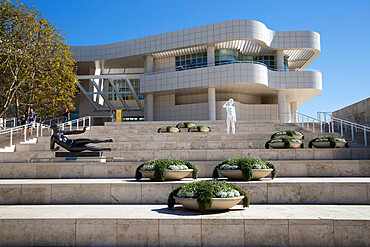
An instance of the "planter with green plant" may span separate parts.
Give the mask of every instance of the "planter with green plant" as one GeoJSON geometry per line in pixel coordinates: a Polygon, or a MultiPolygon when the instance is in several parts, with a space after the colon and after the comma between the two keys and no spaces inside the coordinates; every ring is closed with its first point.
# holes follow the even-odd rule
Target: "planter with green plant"
{"type": "Polygon", "coordinates": [[[175,126],[178,128],[186,128],[195,127],[196,125],[195,123],[191,122],[182,122],[180,123],[179,123],[175,126]]]}
{"type": "Polygon", "coordinates": [[[340,148],[344,146],[347,148],[349,148],[349,144],[347,140],[343,138],[334,136],[323,136],[312,139],[309,143],[309,148],[312,148],[313,146],[316,148],[340,148]]]}
{"type": "Polygon", "coordinates": [[[195,166],[188,162],[180,160],[174,159],[156,159],[149,161],[145,162],[137,167],[135,176],[136,180],[140,180],[144,176],[149,178],[154,181],[175,180],[179,180],[187,176],[192,172],[192,178],[195,179],[197,178],[197,170],[195,166]]]}
{"type": "Polygon", "coordinates": [[[304,140],[304,134],[298,131],[292,130],[284,130],[286,131],[281,131],[274,133],[271,137],[271,139],[273,139],[277,137],[293,137],[300,140],[304,140]]]}
{"type": "Polygon", "coordinates": [[[165,126],[160,128],[156,131],[159,133],[177,133],[182,131],[178,128],[174,126],[165,126]]]}
{"type": "Polygon", "coordinates": [[[211,132],[211,128],[207,126],[203,125],[196,125],[198,126],[190,127],[188,130],[188,132],[211,132]]]}
{"type": "Polygon", "coordinates": [[[271,177],[273,180],[276,176],[276,170],[274,165],[266,161],[262,160],[258,158],[250,157],[239,157],[237,158],[227,159],[216,166],[213,171],[213,178],[219,178],[219,174],[232,180],[240,180],[249,181],[253,179],[257,180],[265,177],[271,173],[271,177]]]}
{"type": "Polygon", "coordinates": [[[230,208],[238,204],[243,199],[243,207],[249,207],[249,197],[246,192],[232,184],[225,181],[209,180],[204,180],[185,184],[173,190],[170,194],[168,198],[168,208],[172,209],[176,202],[182,204],[186,208],[194,210],[199,210],[202,212],[208,211],[225,210],[230,208]]]}
{"type": "Polygon", "coordinates": [[[287,137],[277,137],[270,140],[265,143],[265,147],[266,149],[270,148],[270,147],[275,149],[290,148],[295,148],[293,149],[300,147],[300,148],[304,148],[304,145],[302,141],[293,137],[289,137],[289,136],[287,137]]]}

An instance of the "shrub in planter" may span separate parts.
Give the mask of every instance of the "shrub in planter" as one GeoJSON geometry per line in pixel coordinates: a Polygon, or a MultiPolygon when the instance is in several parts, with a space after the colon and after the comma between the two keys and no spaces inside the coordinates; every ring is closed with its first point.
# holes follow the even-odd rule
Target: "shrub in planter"
{"type": "Polygon", "coordinates": [[[195,123],[191,122],[183,122],[179,123],[175,126],[178,128],[188,128],[197,126],[195,123]]]}
{"type": "Polygon", "coordinates": [[[304,134],[298,131],[290,130],[284,130],[286,131],[281,131],[274,133],[271,137],[271,139],[273,139],[277,137],[284,137],[288,136],[293,137],[297,139],[304,140],[304,134]]]}
{"type": "MultiPolygon", "coordinates": [[[[185,161],[174,159],[156,159],[149,161],[145,162],[137,167],[135,176],[136,180],[140,180],[143,176],[142,172],[150,171],[154,171],[153,180],[158,181],[162,181],[166,180],[167,173],[172,171],[175,173],[182,171],[188,171],[184,177],[192,173],[192,178],[196,180],[198,169],[190,163],[185,161]]],[[[175,179],[181,179],[180,177],[175,179]]],[[[177,175],[172,175],[175,176],[177,175]]]]}
{"type": "MultiPolygon", "coordinates": [[[[241,179],[247,181],[253,180],[253,172],[258,173],[258,170],[262,170],[268,173],[263,175],[266,176],[271,172],[271,177],[272,179],[276,178],[276,170],[274,165],[266,161],[262,160],[258,158],[250,157],[241,157],[237,158],[228,159],[222,162],[215,167],[213,171],[213,178],[219,178],[219,173],[227,177],[227,173],[222,174],[222,171],[230,171],[232,170],[237,171],[241,171],[241,174],[239,173],[235,175],[231,173],[231,178],[236,179],[241,179]]],[[[261,178],[258,174],[255,178],[261,178]]]]}
{"type": "Polygon", "coordinates": [[[344,146],[347,148],[349,148],[349,144],[347,140],[343,138],[334,136],[322,136],[312,139],[309,143],[309,148],[313,148],[311,147],[313,146],[317,148],[339,148],[344,146]]]}
{"type": "Polygon", "coordinates": [[[302,141],[293,137],[277,137],[270,140],[265,143],[265,148],[268,149],[269,147],[276,148],[296,148],[301,147],[299,148],[304,148],[304,145],[302,141]]]}
{"type": "Polygon", "coordinates": [[[203,125],[197,125],[199,126],[190,127],[188,130],[188,132],[211,132],[211,128],[207,126],[203,125]]]}
{"type": "Polygon", "coordinates": [[[174,126],[165,126],[160,128],[159,128],[157,132],[160,133],[168,133],[166,132],[175,133],[180,132],[182,131],[178,128],[174,126]]]}
{"type": "Polygon", "coordinates": [[[225,181],[209,180],[204,180],[185,184],[173,190],[170,194],[168,198],[168,208],[173,208],[176,202],[175,199],[186,207],[192,209],[200,210],[201,212],[205,212],[207,210],[224,210],[236,205],[241,200],[243,200],[243,207],[249,207],[249,197],[246,192],[232,184],[225,181]],[[228,205],[218,205],[223,202],[230,204],[228,205]]]}

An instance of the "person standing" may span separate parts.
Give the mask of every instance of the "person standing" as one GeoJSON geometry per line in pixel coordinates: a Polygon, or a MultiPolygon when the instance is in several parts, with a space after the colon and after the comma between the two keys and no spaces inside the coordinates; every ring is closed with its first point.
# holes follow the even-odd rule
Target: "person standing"
{"type": "Polygon", "coordinates": [[[29,127],[29,131],[30,135],[32,135],[32,131],[34,127],[36,116],[36,115],[33,111],[33,109],[30,109],[30,112],[28,116],[28,124],[30,125],[29,127]]]}
{"type": "Polygon", "coordinates": [[[68,108],[66,108],[64,113],[63,114],[64,118],[64,122],[66,122],[70,120],[70,110],[69,112],[68,108]]]}
{"type": "Polygon", "coordinates": [[[21,127],[22,125],[23,127],[23,136],[25,134],[26,126],[25,126],[27,123],[27,119],[25,115],[23,115],[25,114],[21,115],[20,119],[19,119],[21,127]]]}

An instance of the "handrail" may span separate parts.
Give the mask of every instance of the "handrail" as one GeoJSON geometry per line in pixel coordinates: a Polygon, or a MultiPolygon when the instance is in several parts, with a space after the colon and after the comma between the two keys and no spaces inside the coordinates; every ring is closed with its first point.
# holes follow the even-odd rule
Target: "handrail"
{"type": "MultiPolygon", "coordinates": [[[[21,133],[23,134],[24,142],[28,141],[27,140],[27,131],[31,128],[31,134],[34,128],[36,132],[36,135],[32,137],[42,137],[43,135],[43,129],[47,128],[48,129],[50,130],[50,125],[45,124],[36,122],[28,124],[14,127],[3,129],[5,130],[0,130],[0,136],[9,134],[9,147],[12,148],[14,147],[13,142],[13,138],[16,133],[21,133]]],[[[72,130],[72,126],[76,126],[77,130],[80,127],[90,127],[92,123],[91,120],[91,116],[87,116],[85,117],[84,117],[73,120],[63,123],[58,124],[59,127],[63,130],[69,125],[70,130],[72,130]]]]}
{"type": "Polygon", "coordinates": [[[16,125],[17,119],[13,117],[14,118],[1,118],[2,122],[1,120],[1,125],[0,127],[5,128],[3,129],[8,128],[7,125],[7,123],[12,123],[14,128],[17,124],[16,125]]]}
{"type": "Polygon", "coordinates": [[[323,126],[324,122],[316,118],[297,112],[283,112],[281,113],[270,113],[270,123],[272,120],[272,115],[278,115],[279,117],[279,121],[282,122],[287,122],[296,123],[310,130],[310,126],[312,122],[312,130],[314,134],[315,132],[315,124],[320,124],[320,130],[322,134],[323,132],[323,126]]]}
{"type": "Polygon", "coordinates": [[[57,118],[43,120],[42,123],[44,123],[46,124],[48,121],[50,126],[54,120],[57,124],[61,118],[63,121],[64,121],[66,117],[62,116],[63,117],[55,117],[57,118]]]}
{"type": "Polygon", "coordinates": [[[335,131],[334,122],[338,123],[338,128],[340,128],[340,133],[342,137],[344,133],[344,127],[347,132],[347,130],[348,125],[351,129],[351,133],[352,141],[356,140],[355,139],[355,135],[354,132],[356,129],[356,133],[358,129],[363,130],[364,136],[364,142],[365,148],[367,145],[367,132],[370,131],[370,127],[366,125],[357,123],[358,122],[353,122],[348,120],[333,116],[331,113],[327,112],[317,112],[318,117],[321,119],[321,115],[323,115],[325,123],[329,123],[329,132],[334,133],[335,131]]]}
{"type": "Polygon", "coordinates": [[[318,117],[321,118],[321,115],[328,116],[331,118],[336,119],[340,121],[342,121],[349,124],[359,125],[361,127],[365,127],[370,128],[370,126],[365,124],[358,123],[358,122],[343,118],[335,116],[332,115],[332,112],[317,112],[318,117]]]}
{"type": "Polygon", "coordinates": [[[214,64],[209,64],[197,66],[196,68],[182,68],[181,70],[177,70],[176,67],[170,69],[158,71],[156,71],[144,73],[144,75],[159,74],[163,73],[174,72],[179,71],[177,72],[191,70],[200,68],[213,67],[224,65],[234,64],[239,63],[237,64],[244,63],[248,63],[261,65],[265,67],[269,70],[271,71],[282,72],[301,71],[308,71],[321,72],[320,70],[314,69],[303,69],[305,70],[299,69],[293,69],[289,70],[283,69],[273,69],[269,68],[266,64],[260,62],[250,61],[234,61],[231,63],[223,63],[218,65],[214,64]]]}

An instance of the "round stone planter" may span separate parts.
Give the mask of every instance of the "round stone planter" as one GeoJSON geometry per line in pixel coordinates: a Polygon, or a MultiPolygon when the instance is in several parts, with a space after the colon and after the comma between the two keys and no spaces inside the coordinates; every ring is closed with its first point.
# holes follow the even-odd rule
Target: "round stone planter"
{"type": "Polygon", "coordinates": [[[170,129],[170,131],[168,132],[173,133],[178,133],[179,131],[179,129],[175,128],[177,129],[170,129]]]}
{"type": "Polygon", "coordinates": [[[209,132],[209,129],[207,128],[200,128],[200,132],[209,132]]]}
{"type": "MultiPolygon", "coordinates": [[[[238,204],[244,197],[245,196],[238,196],[240,197],[228,198],[213,198],[211,207],[206,206],[206,211],[217,211],[226,210],[238,204]]],[[[174,196],[175,201],[180,204],[182,204],[185,208],[193,210],[199,210],[199,206],[197,202],[197,199],[193,198],[182,198],[174,196]]]]}
{"type": "MultiPolygon", "coordinates": [[[[316,148],[331,148],[330,143],[329,141],[324,141],[326,142],[312,142],[312,145],[316,148]]],[[[337,141],[336,142],[336,148],[340,148],[343,147],[346,143],[347,142],[337,141]]]]}
{"type": "MultiPolygon", "coordinates": [[[[186,177],[193,172],[193,169],[190,169],[186,170],[166,170],[166,176],[165,180],[179,180],[186,177]]],[[[150,178],[152,180],[154,180],[154,170],[152,171],[146,171],[140,170],[143,176],[150,178]]]]}
{"type": "MultiPolygon", "coordinates": [[[[221,170],[220,169],[216,170],[223,176],[226,177],[231,180],[243,180],[242,171],[240,170],[221,170]]],[[[253,180],[257,180],[265,177],[270,174],[273,170],[274,169],[252,169],[252,178],[253,180]]]]}
{"type": "Polygon", "coordinates": [[[180,128],[187,128],[194,127],[197,125],[194,123],[189,123],[187,127],[185,124],[178,124],[177,127],[180,128]]]}
{"type": "MultiPolygon", "coordinates": [[[[276,142],[274,143],[269,143],[269,146],[272,148],[277,149],[281,149],[285,148],[284,146],[284,142],[276,142]]],[[[301,143],[302,142],[290,142],[290,148],[291,148],[295,149],[300,147],[301,143]]]]}
{"type": "MultiPolygon", "coordinates": [[[[302,140],[303,135],[299,134],[293,134],[292,138],[293,137],[297,139],[302,140]]],[[[275,137],[289,137],[291,136],[285,135],[275,135],[275,137]]]]}

